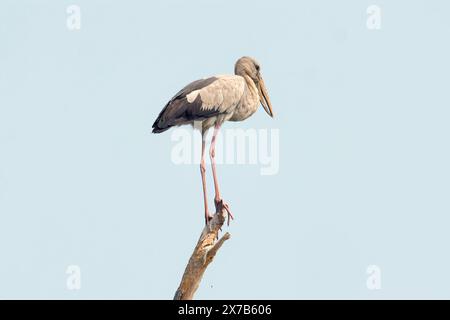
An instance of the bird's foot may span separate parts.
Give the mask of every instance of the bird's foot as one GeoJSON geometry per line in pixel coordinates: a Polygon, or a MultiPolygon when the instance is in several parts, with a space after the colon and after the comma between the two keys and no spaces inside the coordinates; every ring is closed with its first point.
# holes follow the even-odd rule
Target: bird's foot
{"type": "Polygon", "coordinates": [[[205,215],[205,225],[209,225],[208,224],[213,218],[213,216],[208,212],[206,212],[205,215]]]}
{"type": "Polygon", "coordinates": [[[223,199],[215,199],[215,201],[216,211],[219,212],[223,207],[227,212],[227,226],[231,225],[230,224],[230,219],[234,221],[234,217],[230,209],[228,204],[223,201],[223,199]]]}
{"type": "MultiPolygon", "coordinates": [[[[208,229],[209,230],[211,229],[211,225],[210,227],[209,223],[213,218],[213,216],[208,212],[206,213],[205,214],[205,225],[208,229]]],[[[219,237],[219,233],[217,233],[216,238],[218,241],[219,237]]],[[[219,227],[220,231],[222,231],[221,227],[220,229],[219,227]]]]}

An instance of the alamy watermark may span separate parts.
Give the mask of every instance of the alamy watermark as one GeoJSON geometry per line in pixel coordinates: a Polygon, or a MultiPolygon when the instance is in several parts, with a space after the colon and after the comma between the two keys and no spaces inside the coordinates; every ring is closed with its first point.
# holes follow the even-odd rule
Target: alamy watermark
{"type": "Polygon", "coordinates": [[[381,9],[379,6],[375,5],[370,5],[366,10],[367,16],[366,25],[369,30],[377,30],[381,29],[381,9]]]}
{"type": "Polygon", "coordinates": [[[81,268],[77,265],[69,265],[66,270],[66,273],[68,276],[66,280],[66,286],[68,290],[80,290],[81,288],[81,268]]]}
{"type": "Polygon", "coordinates": [[[73,31],[80,30],[81,28],[81,10],[79,6],[77,5],[70,5],[66,8],[66,12],[68,15],[66,19],[66,25],[68,29],[68,30],[73,31]]]}
{"type": "MultiPolygon", "coordinates": [[[[274,175],[278,173],[279,169],[279,129],[238,129],[222,128],[217,135],[216,150],[216,155],[215,159],[217,164],[260,165],[260,175],[274,175]]],[[[202,138],[198,131],[189,129],[184,127],[179,127],[172,132],[171,139],[174,142],[171,153],[171,159],[174,164],[200,164],[201,158],[202,138]]],[[[211,141],[212,133],[211,129],[206,136],[207,142],[211,141]]],[[[194,127],[201,128],[201,122],[195,122],[194,127]]],[[[209,161],[208,151],[204,160],[209,161]]]]}
{"type": "Polygon", "coordinates": [[[371,265],[367,267],[366,272],[369,275],[366,281],[366,285],[367,289],[372,290],[380,290],[381,288],[381,269],[379,266],[375,265],[371,265]]]}

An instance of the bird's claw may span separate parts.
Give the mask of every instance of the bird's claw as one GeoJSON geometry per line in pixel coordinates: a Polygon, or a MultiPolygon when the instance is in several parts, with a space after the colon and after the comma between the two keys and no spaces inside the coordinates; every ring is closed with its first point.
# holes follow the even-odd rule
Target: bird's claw
{"type": "Polygon", "coordinates": [[[230,219],[233,220],[234,220],[234,217],[230,209],[228,204],[223,201],[223,199],[219,199],[221,200],[215,200],[216,208],[218,210],[220,210],[220,207],[224,208],[227,212],[227,226],[231,225],[230,224],[230,219]]]}
{"type": "Polygon", "coordinates": [[[234,221],[234,217],[229,208],[228,204],[225,203],[224,206],[225,210],[226,209],[228,216],[227,222],[227,226],[231,225],[230,224],[230,217],[232,221],[233,219],[234,221]]]}

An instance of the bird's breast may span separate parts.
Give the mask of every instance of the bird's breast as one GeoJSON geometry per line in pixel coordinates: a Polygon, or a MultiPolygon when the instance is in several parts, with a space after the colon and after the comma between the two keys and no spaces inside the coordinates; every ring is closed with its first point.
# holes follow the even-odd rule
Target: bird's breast
{"type": "Polygon", "coordinates": [[[248,104],[244,106],[238,106],[233,113],[232,118],[231,116],[230,121],[242,121],[248,118],[256,112],[257,108],[257,103],[251,103],[253,104],[248,104]]]}
{"type": "Polygon", "coordinates": [[[242,121],[246,119],[255,113],[258,108],[259,104],[259,96],[257,92],[256,86],[252,85],[255,87],[247,86],[244,94],[241,99],[239,103],[236,107],[230,120],[231,121],[242,121]]]}

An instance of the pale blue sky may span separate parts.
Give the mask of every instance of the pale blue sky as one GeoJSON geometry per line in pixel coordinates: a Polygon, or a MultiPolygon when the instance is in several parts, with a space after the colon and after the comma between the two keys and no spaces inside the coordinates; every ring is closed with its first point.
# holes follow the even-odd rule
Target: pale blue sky
{"type": "Polygon", "coordinates": [[[271,120],[261,109],[247,121],[225,127],[280,129],[280,169],[277,175],[261,176],[257,166],[229,165],[218,166],[223,195],[237,218],[228,230],[232,234],[205,275],[196,297],[208,299],[229,298],[450,298],[449,218],[450,164],[449,138],[450,102],[448,91],[450,64],[448,1],[224,1],[47,1],[3,0],[0,4],[0,298],[172,298],[203,224],[200,175],[197,165],[174,165],[169,157],[173,146],[169,133],[150,135],[151,124],[167,100],[182,86],[201,77],[232,72],[235,59],[243,55],[255,56],[261,64],[277,117],[271,120]],[[69,31],[66,26],[66,7],[72,3],[81,6],[81,31],[69,31]],[[66,288],[66,268],[70,265],[81,266],[82,290],[72,292],[66,288]],[[381,30],[366,29],[366,8],[373,3],[382,8],[381,30]],[[366,267],[373,264],[380,266],[382,290],[371,291],[366,288],[366,267]]]}

